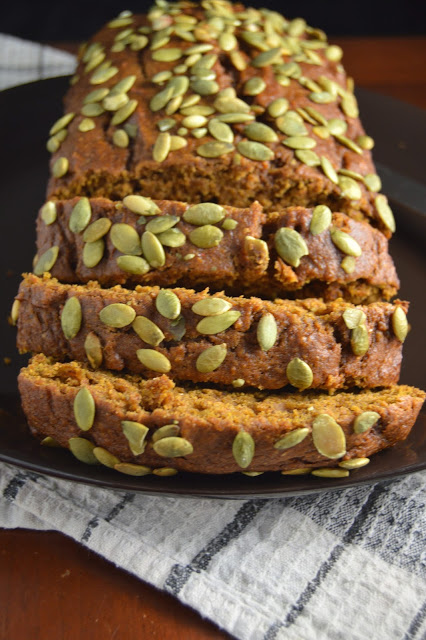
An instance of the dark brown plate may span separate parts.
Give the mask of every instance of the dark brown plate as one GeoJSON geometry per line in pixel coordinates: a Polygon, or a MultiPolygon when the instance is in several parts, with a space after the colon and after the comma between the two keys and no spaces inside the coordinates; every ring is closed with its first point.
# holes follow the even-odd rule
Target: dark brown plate
{"type": "MultiPolygon", "coordinates": [[[[68,451],[41,447],[31,436],[19,406],[16,377],[27,358],[18,355],[15,349],[15,329],[8,326],[7,317],[23,271],[30,269],[35,243],[34,221],[37,210],[42,203],[47,180],[48,154],[45,148],[47,132],[53,121],[61,115],[61,97],[69,84],[67,78],[56,78],[21,86],[0,93],[0,120],[2,131],[2,153],[0,159],[0,200],[1,204],[0,233],[2,244],[0,259],[2,282],[0,341],[0,460],[36,472],[96,486],[154,494],[230,498],[291,496],[387,480],[426,468],[426,413],[421,415],[407,441],[374,457],[368,466],[351,473],[350,478],[333,480],[309,476],[285,477],[275,472],[252,478],[239,474],[228,476],[209,476],[186,474],[165,478],[150,476],[139,478],[121,475],[104,467],[89,467],[79,463],[68,451]],[[3,357],[11,357],[9,366],[3,363],[3,357]]],[[[398,236],[392,241],[391,248],[402,283],[401,297],[411,300],[410,322],[414,326],[405,345],[401,382],[426,388],[426,334],[423,323],[426,301],[423,291],[426,272],[424,221],[426,202],[417,201],[403,204],[396,199],[393,204],[398,226],[398,236]]],[[[397,186],[404,190],[406,177],[421,189],[422,146],[417,136],[426,130],[426,113],[403,103],[362,90],[359,96],[366,129],[375,138],[378,152],[374,155],[391,175],[389,193],[397,186]]]]}

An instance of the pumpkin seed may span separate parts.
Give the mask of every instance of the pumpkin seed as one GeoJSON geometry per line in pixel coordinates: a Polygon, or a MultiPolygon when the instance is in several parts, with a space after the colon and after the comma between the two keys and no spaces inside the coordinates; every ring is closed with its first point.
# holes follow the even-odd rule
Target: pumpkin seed
{"type": "Polygon", "coordinates": [[[35,275],[40,276],[45,272],[49,272],[54,265],[57,259],[59,251],[59,246],[54,246],[50,248],[39,257],[36,262],[33,269],[35,275]]]}
{"type": "Polygon", "coordinates": [[[217,227],[208,224],[199,227],[194,230],[190,232],[189,237],[190,241],[196,246],[200,248],[211,248],[219,245],[223,237],[223,232],[217,227]]]}
{"type": "Polygon", "coordinates": [[[83,240],[90,243],[100,239],[108,232],[111,226],[111,222],[107,217],[103,217],[98,219],[89,225],[84,232],[83,236],[83,240]]]}
{"type": "Polygon", "coordinates": [[[126,93],[119,93],[113,94],[109,93],[102,101],[102,105],[106,111],[116,111],[128,103],[129,99],[126,93]]]}
{"type": "Polygon", "coordinates": [[[369,339],[368,330],[365,324],[361,324],[356,327],[352,330],[351,337],[351,345],[354,355],[359,356],[363,356],[368,351],[369,345],[369,339]]]}
{"type": "Polygon", "coordinates": [[[81,110],[81,114],[84,116],[91,117],[97,117],[105,113],[105,110],[101,104],[97,103],[90,103],[85,105],[84,105],[81,110]]]}
{"type": "Polygon", "coordinates": [[[331,211],[328,206],[323,205],[319,205],[314,208],[310,224],[310,231],[314,236],[319,234],[328,229],[331,223],[332,219],[332,215],[331,211]]]}
{"type": "Polygon", "coordinates": [[[181,95],[171,99],[165,109],[165,113],[169,116],[177,112],[181,105],[183,99],[181,95]]]}
{"type": "Polygon", "coordinates": [[[172,118],[163,118],[163,119],[157,122],[157,127],[161,132],[165,132],[171,130],[169,129],[173,128],[176,123],[176,120],[172,118]]]}
{"type": "Polygon", "coordinates": [[[249,472],[240,472],[244,475],[250,477],[256,477],[263,474],[265,472],[251,471],[249,472]]]}
{"type": "Polygon", "coordinates": [[[203,335],[213,335],[224,331],[233,325],[241,315],[241,312],[234,310],[230,310],[218,315],[204,317],[204,318],[197,323],[196,330],[203,335]]]}
{"type": "Polygon", "coordinates": [[[98,460],[93,453],[95,446],[92,442],[84,438],[74,437],[69,439],[69,448],[73,455],[80,461],[84,463],[93,465],[98,464],[98,460]]]}
{"type": "Polygon", "coordinates": [[[274,316],[270,313],[266,313],[266,314],[262,316],[258,324],[257,331],[257,339],[262,351],[266,352],[270,350],[275,344],[277,339],[277,334],[278,330],[276,321],[274,316]]]}
{"type": "Polygon", "coordinates": [[[152,473],[155,475],[163,477],[167,476],[173,476],[177,474],[178,470],[173,468],[165,467],[161,468],[153,469],[152,473]]]}
{"type": "Polygon", "coordinates": [[[187,76],[181,76],[177,77],[172,77],[168,83],[167,87],[172,89],[172,93],[171,98],[174,98],[179,96],[183,96],[187,91],[189,87],[189,80],[187,76]]]}
{"type": "Polygon", "coordinates": [[[239,113],[246,113],[250,111],[250,106],[246,102],[235,97],[225,96],[222,94],[215,100],[214,104],[214,108],[218,111],[223,114],[239,113]]]}
{"type": "Polygon", "coordinates": [[[47,201],[43,206],[40,211],[40,215],[43,221],[46,225],[50,225],[56,221],[57,215],[56,203],[52,201],[47,201]]]}
{"type": "Polygon", "coordinates": [[[330,45],[326,47],[325,51],[325,55],[327,59],[331,61],[336,63],[340,61],[343,55],[343,51],[341,47],[337,45],[330,45]]]}
{"type": "Polygon", "coordinates": [[[221,33],[218,39],[218,43],[220,48],[224,51],[230,51],[236,48],[238,43],[236,37],[231,33],[224,32],[226,33],[221,33]]]}
{"type": "Polygon", "coordinates": [[[395,220],[391,209],[388,203],[387,198],[383,194],[379,194],[375,199],[375,205],[380,219],[387,229],[389,229],[392,233],[395,232],[396,225],[395,224],[395,220]]]}
{"type": "Polygon", "coordinates": [[[99,337],[93,332],[89,332],[86,337],[84,344],[84,346],[87,358],[92,368],[95,369],[99,368],[102,364],[103,356],[101,343],[99,337]]]}
{"type": "Polygon", "coordinates": [[[355,96],[349,93],[342,97],[341,104],[341,108],[344,113],[349,117],[353,118],[357,118],[359,116],[359,112],[357,102],[355,96]]]}
{"type": "Polygon", "coordinates": [[[144,216],[156,215],[162,211],[160,209],[152,199],[147,197],[136,195],[128,195],[123,199],[123,203],[130,211],[139,215],[146,215],[144,216]]]}
{"type": "Polygon", "coordinates": [[[143,476],[147,475],[151,473],[151,468],[143,465],[138,465],[130,463],[119,463],[114,466],[114,469],[118,471],[127,475],[136,476],[143,476]]]}
{"type": "Polygon", "coordinates": [[[66,339],[69,340],[73,339],[80,331],[82,319],[82,311],[80,302],[77,297],[73,296],[66,301],[61,313],[61,324],[62,330],[66,339]]]}
{"type": "Polygon", "coordinates": [[[251,65],[255,67],[259,68],[282,62],[282,56],[281,58],[282,51],[282,47],[276,47],[271,49],[264,51],[251,60],[251,65]]]}
{"type": "Polygon", "coordinates": [[[357,416],[354,422],[353,430],[355,434],[360,434],[364,433],[373,427],[378,421],[381,417],[379,413],[372,411],[366,411],[357,416]]]}
{"type": "Polygon", "coordinates": [[[170,145],[171,137],[168,132],[164,132],[159,134],[154,144],[152,154],[153,159],[157,162],[163,162],[167,157],[170,150],[170,145]]]}
{"type": "Polygon", "coordinates": [[[109,93],[109,89],[105,88],[99,88],[92,91],[84,97],[83,102],[83,104],[87,104],[102,101],[109,93]]]}
{"type": "Polygon", "coordinates": [[[281,438],[274,444],[274,448],[281,450],[285,450],[289,448],[293,447],[303,441],[310,432],[309,428],[298,428],[288,433],[281,438]]]}
{"type": "Polygon", "coordinates": [[[239,378],[232,381],[232,384],[234,388],[239,388],[245,385],[245,380],[241,378],[239,378]]]}
{"type": "Polygon", "coordinates": [[[49,132],[49,135],[53,136],[66,127],[72,120],[75,116],[75,113],[69,112],[71,113],[66,114],[60,118],[54,123],[49,132]]]}
{"type": "Polygon", "coordinates": [[[199,226],[216,224],[225,218],[225,209],[221,206],[214,203],[210,203],[201,203],[188,207],[183,215],[183,219],[188,223],[199,226]]]}
{"type": "Polygon", "coordinates": [[[204,350],[198,357],[196,361],[196,368],[199,373],[210,373],[219,368],[225,359],[227,354],[227,346],[224,342],[223,344],[215,345],[204,350]]]}
{"type": "Polygon", "coordinates": [[[259,161],[267,161],[271,160],[274,156],[274,152],[270,148],[259,142],[246,141],[242,141],[237,144],[237,148],[240,153],[244,156],[252,160],[259,161]]]}
{"type": "Polygon", "coordinates": [[[363,324],[365,324],[366,320],[366,315],[362,309],[354,307],[356,308],[351,308],[347,309],[343,312],[342,317],[347,328],[351,330],[363,324]]]}
{"type": "Polygon", "coordinates": [[[104,254],[105,246],[104,240],[101,237],[101,239],[85,244],[83,248],[82,259],[84,265],[88,268],[92,268],[96,266],[102,259],[104,254]]]}
{"type": "Polygon", "coordinates": [[[250,96],[255,96],[261,93],[266,87],[266,83],[262,78],[256,77],[252,77],[244,84],[243,89],[243,94],[250,96]]]}
{"type": "Polygon", "coordinates": [[[144,35],[137,35],[133,34],[132,39],[130,46],[131,51],[138,51],[144,48],[145,48],[148,43],[148,38],[144,35]]]}
{"type": "Polygon", "coordinates": [[[139,337],[146,343],[152,346],[158,346],[165,338],[164,334],[158,326],[153,322],[147,318],[143,316],[137,316],[131,325],[139,337]]]}
{"type": "Polygon", "coordinates": [[[175,225],[179,221],[179,217],[170,215],[166,215],[150,220],[146,225],[146,230],[157,235],[162,232],[166,231],[175,225]]]}
{"type": "Polygon", "coordinates": [[[187,146],[187,140],[184,138],[180,136],[171,136],[170,143],[170,151],[173,151],[181,149],[187,146]]]}
{"type": "Polygon", "coordinates": [[[343,478],[349,476],[349,471],[344,469],[339,469],[323,468],[321,469],[317,469],[311,472],[312,475],[317,477],[332,478],[343,478]]]}
{"type": "Polygon", "coordinates": [[[78,233],[84,230],[87,226],[89,224],[92,213],[89,199],[86,197],[82,197],[73,208],[69,220],[69,226],[70,230],[74,233],[78,233]]]}
{"type": "Polygon", "coordinates": [[[101,447],[96,447],[93,449],[93,453],[96,459],[103,465],[110,468],[115,468],[115,465],[119,464],[120,460],[115,456],[105,449],[101,447]]]}
{"type": "Polygon", "coordinates": [[[356,153],[360,155],[362,154],[362,149],[353,141],[345,136],[341,135],[335,135],[335,139],[344,146],[348,148],[356,153]]]}
{"type": "Polygon", "coordinates": [[[232,449],[233,456],[239,467],[244,469],[251,465],[255,451],[255,443],[253,438],[247,431],[240,431],[235,437],[233,442],[232,449]]]}
{"type": "Polygon", "coordinates": [[[131,15],[124,15],[120,14],[119,17],[116,18],[112,20],[108,23],[108,27],[112,29],[113,28],[118,28],[129,25],[133,23],[133,19],[131,15]]]}
{"type": "Polygon", "coordinates": [[[156,268],[164,266],[166,259],[165,253],[163,247],[161,243],[158,239],[153,233],[149,231],[145,231],[142,236],[142,248],[143,254],[151,267],[156,268]]]}
{"type": "Polygon", "coordinates": [[[348,274],[350,274],[354,272],[356,265],[356,261],[354,257],[350,256],[346,256],[341,262],[340,267],[348,274]]]}
{"type": "Polygon", "coordinates": [[[293,136],[281,141],[284,145],[292,149],[302,150],[311,149],[315,147],[317,143],[316,144],[315,140],[307,136],[293,136]]]}
{"type": "Polygon", "coordinates": [[[152,55],[153,60],[163,62],[170,62],[175,61],[181,58],[183,53],[181,48],[167,48],[161,49],[161,48],[154,51],[152,55]]]}
{"type": "Polygon", "coordinates": [[[231,230],[235,229],[238,225],[238,222],[235,220],[231,218],[226,218],[223,223],[222,226],[223,229],[228,231],[231,230]]]}
{"type": "Polygon", "coordinates": [[[160,439],[153,443],[153,448],[156,453],[161,456],[170,458],[187,456],[193,453],[193,446],[189,441],[183,438],[174,436],[168,436],[160,439]]]}
{"type": "Polygon", "coordinates": [[[216,141],[214,142],[208,142],[197,147],[197,154],[202,157],[209,158],[215,158],[220,157],[234,150],[235,148],[232,144],[223,142],[216,141]]]}
{"type": "Polygon", "coordinates": [[[240,71],[243,71],[247,66],[246,60],[240,51],[231,51],[229,55],[231,61],[235,68],[240,71]]]}
{"type": "Polygon", "coordinates": [[[49,436],[47,436],[41,440],[40,444],[44,446],[56,448],[61,447],[61,446],[58,441],[53,438],[49,436]]]}
{"type": "Polygon", "coordinates": [[[210,298],[205,298],[194,303],[191,308],[193,312],[199,315],[207,317],[220,315],[228,311],[232,308],[232,304],[228,301],[222,298],[214,297],[208,297],[210,298]]]}
{"type": "Polygon", "coordinates": [[[374,148],[374,142],[373,138],[367,135],[362,135],[357,138],[357,143],[362,149],[366,150],[370,150],[374,148]]]}
{"type": "Polygon", "coordinates": [[[342,135],[346,132],[347,128],[347,124],[344,120],[336,118],[332,118],[326,122],[326,126],[329,132],[333,135],[342,135]]]}
{"type": "Polygon", "coordinates": [[[336,459],[346,454],[346,440],[344,432],[340,425],[328,414],[318,414],[315,418],[312,424],[312,435],[314,446],[321,455],[331,459],[336,459]]]}
{"type": "Polygon", "coordinates": [[[245,128],[243,132],[245,136],[251,140],[261,142],[275,142],[278,140],[278,136],[272,128],[265,124],[258,122],[248,124],[245,128]]]}
{"type": "Polygon", "coordinates": [[[154,443],[161,439],[168,437],[174,437],[178,435],[180,431],[179,425],[175,424],[166,424],[155,431],[152,437],[152,442],[154,443]]]}
{"type": "Polygon", "coordinates": [[[305,126],[301,117],[296,118],[295,115],[299,115],[292,111],[288,111],[286,114],[280,117],[276,120],[276,124],[279,130],[286,135],[291,137],[306,136],[308,132],[305,126]]]}
{"type": "Polygon", "coordinates": [[[143,258],[138,256],[130,255],[124,255],[117,257],[116,261],[119,268],[124,271],[131,274],[136,275],[144,275],[149,272],[150,266],[147,261],[143,258]]]}
{"type": "Polygon", "coordinates": [[[311,367],[304,361],[298,358],[294,358],[287,364],[286,373],[289,383],[301,391],[311,386],[313,379],[313,375],[311,367]]]}
{"type": "Polygon", "coordinates": [[[318,104],[327,104],[331,103],[335,101],[335,96],[333,96],[330,92],[326,91],[319,91],[315,92],[311,92],[309,95],[310,100],[318,104]]]}
{"type": "Polygon", "coordinates": [[[86,118],[82,119],[78,126],[79,131],[83,132],[87,132],[94,129],[96,126],[94,121],[90,118],[86,118]]]}
{"type": "Polygon", "coordinates": [[[382,187],[382,185],[380,177],[376,174],[367,174],[364,178],[364,183],[367,187],[369,191],[376,192],[380,191],[382,187]]]}
{"type": "Polygon", "coordinates": [[[203,126],[207,123],[207,119],[205,116],[201,115],[192,115],[185,117],[182,121],[182,125],[187,128],[190,129],[196,129],[200,127],[205,127],[203,126]]]}
{"type": "Polygon", "coordinates": [[[68,171],[69,167],[69,162],[67,158],[65,157],[60,157],[53,163],[52,168],[52,173],[55,178],[60,178],[64,176],[68,171]]]}
{"type": "Polygon", "coordinates": [[[322,126],[315,126],[312,128],[312,132],[317,136],[322,139],[326,139],[330,137],[330,134],[327,128],[322,126]]]}
{"type": "Polygon", "coordinates": [[[127,304],[119,303],[113,303],[103,308],[99,313],[99,317],[102,322],[108,326],[115,328],[122,328],[131,324],[136,316],[135,310],[127,304]]]}
{"type": "Polygon", "coordinates": [[[354,458],[340,462],[338,464],[341,468],[350,470],[360,468],[369,464],[370,460],[369,458],[364,457],[360,457],[358,458],[354,458]]]}
{"type": "Polygon", "coordinates": [[[140,238],[138,232],[133,227],[128,224],[122,223],[116,223],[112,225],[110,232],[110,239],[114,247],[123,254],[132,255],[141,255],[142,252],[140,238]]]}
{"type": "Polygon", "coordinates": [[[171,320],[177,319],[181,312],[181,305],[180,301],[178,297],[173,291],[166,289],[161,289],[158,294],[155,301],[155,305],[157,310],[162,316],[171,320]]]}
{"type": "Polygon", "coordinates": [[[270,116],[274,118],[277,118],[283,115],[287,110],[289,106],[288,100],[284,98],[277,98],[270,103],[267,110],[270,116]]]}
{"type": "Polygon", "coordinates": [[[152,349],[140,349],[135,352],[139,360],[146,368],[159,373],[168,373],[171,369],[171,364],[169,360],[166,356],[159,352],[152,349]]]}
{"type": "Polygon", "coordinates": [[[312,469],[308,468],[297,468],[291,470],[285,471],[281,471],[281,475],[297,475],[306,475],[310,473],[312,469]]]}
{"type": "Polygon", "coordinates": [[[196,138],[199,139],[204,137],[207,135],[208,129],[205,127],[201,127],[203,128],[195,128],[191,130],[191,135],[196,138]]]}
{"type": "Polygon", "coordinates": [[[113,132],[113,144],[118,147],[121,148],[127,148],[129,144],[129,137],[127,133],[124,129],[119,129],[113,132]]]}
{"type": "Polygon", "coordinates": [[[136,80],[136,75],[129,75],[124,78],[114,85],[109,92],[110,95],[116,95],[128,92],[133,86],[136,80]]]}
{"type": "Polygon", "coordinates": [[[300,264],[300,259],[304,256],[309,254],[309,250],[305,241],[299,233],[290,227],[283,227],[276,232],[275,237],[275,247],[280,257],[289,264],[294,267],[298,267],[300,264]]]}
{"type": "Polygon", "coordinates": [[[137,106],[137,100],[133,99],[134,100],[129,100],[126,104],[115,112],[111,120],[111,126],[115,126],[120,124],[129,118],[135,110],[137,106]]]}
{"type": "Polygon", "coordinates": [[[172,228],[157,235],[158,240],[160,241],[163,246],[172,247],[174,248],[182,246],[186,243],[186,237],[179,229],[172,228]]]}
{"type": "Polygon", "coordinates": [[[403,343],[408,333],[409,328],[406,315],[404,311],[401,307],[397,306],[392,316],[392,327],[395,335],[400,342],[403,343]]]}
{"type": "Polygon", "coordinates": [[[336,228],[332,228],[330,232],[331,237],[332,241],[338,249],[347,255],[357,257],[362,254],[362,250],[360,246],[356,240],[351,236],[347,233],[340,230],[336,228]]]}
{"type": "Polygon", "coordinates": [[[215,118],[209,121],[208,125],[208,129],[211,135],[218,141],[228,143],[232,143],[234,139],[234,135],[232,129],[227,124],[220,121],[215,118]]]}
{"type": "Polygon", "coordinates": [[[341,175],[347,176],[354,179],[354,180],[361,181],[361,183],[364,179],[362,175],[354,171],[346,169],[339,169],[338,173],[341,175]]]}
{"type": "Polygon", "coordinates": [[[146,446],[145,439],[147,434],[149,430],[146,426],[137,422],[124,420],[125,421],[121,421],[121,425],[123,433],[129,443],[129,447],[133,455],[136,456],[142,454],[144,451],[146,446]]]}
{"type": "Polygon", "coordinates": [[[52,154],[57,152],[61,145],[62,140],[60,140],[59,135],[58,133],[57,135],[50,138],[46,144],[46,149],[52,154]]]}
{"type": "Polygon", "coordinates": [[[173,94],[173,87],[167,87],[159,92],[151,99],[150,104],[150,110],[154,112],[159,111],[165,107],[171,98],[173,94]]]}
{"type": "Polygon", "coordinates": [[[316,153],[310,150],[295,150],[295,155],[297,159],[304,164],[308,166],[316,166],[320,164],[320,159],[316,153]]]}
{"type": "Polygon", "coordinates": [[[90,430],[92,428],[94,421],[96,408],[94,399],[87,387],[82,387],[78,392],[75,397],[73,405],[74,416],[77,424],[80,429],[86,431],[90,430]]]}
{"type": "Polygon", "coordinates": [[[16,326],[18,320],[19,314],[20,305],[21,305],[20,301],[16,299],[13,303],[12,306],[10,316],[12,326],[16,326]]]}
{"type": "Polygon", "coordinates": [[[329,160],[325,156],[321,156],[320,161],[321,166],[324,173],[333,183],[338,184],[338,176],[334,168],[329,160]]]}
{"type": "Polygon", "coordinates": [[[114,66],[108,67],[99,67],[92,75],[90,79],[90,84],[94,85],[101,84],[107,81],[113,77],[118,73],[118,68],[114,66]]]}
{"type": "Polygon", "coordinates": [[[202,96],[207,96],[216,94],[219,90],[219,86],[216,81],[212,80],[196,79],[191,82],[191,89],[196,93],[202,96]]]}

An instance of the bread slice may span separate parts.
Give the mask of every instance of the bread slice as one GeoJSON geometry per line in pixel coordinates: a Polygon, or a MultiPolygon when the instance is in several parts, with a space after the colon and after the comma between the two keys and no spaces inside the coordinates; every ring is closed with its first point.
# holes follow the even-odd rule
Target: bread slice
{"type": "Polygon", "coordinates": [[[232,385],[238,384],[267,389],[278,389],[290,383],[299,389],[318,388],[333,390],[352,386],[369,387],[389,386],[398,382],[402,353],[402,343],[408,330],[406,318],[408,303],[399,301],[358,306],[339,300],[327,303],[319,299],[266,301],[258,298],[231,297],[218,293],[210,296],[207,290],[200,292],[181,288],[137,287],[132,291],[119,286],[103,289],[96,281],[83,285],[65,285],[46,274],[41,278],[31,274],[23,278],[17,298],[19,307],[17,344],[21,352],[44,353],[59,360],[73,359],[118,371],[125,369],[151,377],[164,372],[175,380],[232,385]]]}
{"type": "Polygon", "coordinates": [[[138,284],[166,286],[199,287],[209,286],[211,290],[225,289],[230,294],[258,295],[265,298],[286,297],[292,298],[319,297],[334,299],[341,297],[356,303],[392,298],[397,292],[399,283],[385,236],[365,222],[356,221],[341,213],[333,213],[324,205],[311,209],[292,207],[265,215],[261,206],[256,202],[246,209],[204,203],[194,206],[179,202],[158,201],[133,196],[117,202],[102,198],[74,198],[68,201],[48,202],[40,209],[37,225],[37,250],[42,270],[45,253],[59,247],[57,258],[50,270],[53,276],[66,283],[97,281],[104,286],[120,284],[132,287],[138,284]],[[159,254],[142,256],[142,246],[149,250],[150,243],[159,254]],[[286,239],[296,245],[285,244],[286,239]]]}
{"type": "Polygon", "coordinates": [[[358,108],[352,81],[348,79],[341,64],[341,49],[328,43],[324,33],[307,25],[304,20],[289,21],[277,13],[224,2],[218,6],[168,4],[154,9],[147,15],[133,15],[110,22],[81,49],[75,78],[65,98],[65,117],[52,126],[48,147],[53,152],[48,197],[69,199],[77,195],[106,196],[116,200],[135,192],[156,198],[194,202],[212,201],[246,208],[256,199],[269,211],[291,205],[312,206],[321,203],[359,219],[366,218],[389,235],[394,231],[394,220],[385,196],[378,193],[382,187],[371,158],[372,139],[366,135],[358,117],[358,108]]]}
{"type": "Polygon", "coordinates": [[[77,362],[61,364],[38,354],[19,375],[19,386],[24,411],[33,434],[40,438],[50,438],[63,447],[71,447],[79,458],[94,463],[99,460],[124,472],[142,476],[153,468],[177,469],[199,473],[220,474],[242,471],[284,471],[337,466],[341,462],[345,468],[365,465],[369,456],[406,438],[415,421],[425,397],[424,392],[409,386],[395,386],[379,391],[342,392],[332,395],[312,392],[284,394],[226,392],[221,390],[176,387],[165,375],[149,380],[134,376],[119,377],[108,372],[90,371],[77,362]]]}

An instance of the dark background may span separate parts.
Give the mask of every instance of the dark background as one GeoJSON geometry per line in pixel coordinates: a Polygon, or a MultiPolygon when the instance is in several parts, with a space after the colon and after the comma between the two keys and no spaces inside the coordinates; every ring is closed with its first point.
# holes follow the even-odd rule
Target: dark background
{"type": "MultiPolygon", "coordinates": [[[[247,5],[277,10],[288,18],[303,16],[309,25],[322,28],[330,35],[420,35],[426,32],[426,0],[407,0],[400,2],[380,0],[307,0],[303,1],[289,0],[285,2],[278,0],[246,0],[247,5]]],[[[41,2],[30,0],[7,0],[7,11],[3,8],[0,20],[0,31],[29,39],[41,41],[55,41],[62,40],[77,41],[86,39],[91,35],[105,22],[114,17],[125,8],[138,13],[144,13],[153,3],[145,1],[125,0],[74,0],[70,2],[61,2],[61,0],[48,0],[41,2]]]]}

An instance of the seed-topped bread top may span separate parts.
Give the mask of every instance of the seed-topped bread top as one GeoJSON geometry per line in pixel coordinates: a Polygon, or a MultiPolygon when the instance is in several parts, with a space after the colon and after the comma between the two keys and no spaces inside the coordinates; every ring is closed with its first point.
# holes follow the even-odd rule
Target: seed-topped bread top
{"type": "Polygon", "coordinates": [[[65,115],[52,125],[47,148],[53,153],[48,195],[63,198],[82,195],[120,198],[135,191],[156,198],[195,202],[211,200],[244,208],[257,198],[269,212],[276,206],[327,204],[356,218],[367,218],[389,235],[394,229],[394,221],[371,160],[372,139],[366,135],[358,118],[358,108],[351,79],[347,78],[341,63],[342,49],[328,43],[325,34],[299,18],[290,21],[274,11],[250,8],[220,0],[205,0],[199,4],[160,2],[145,15],[122,14],[110,22],[81,49],[77,71],[65,100],[65,115]]]}

